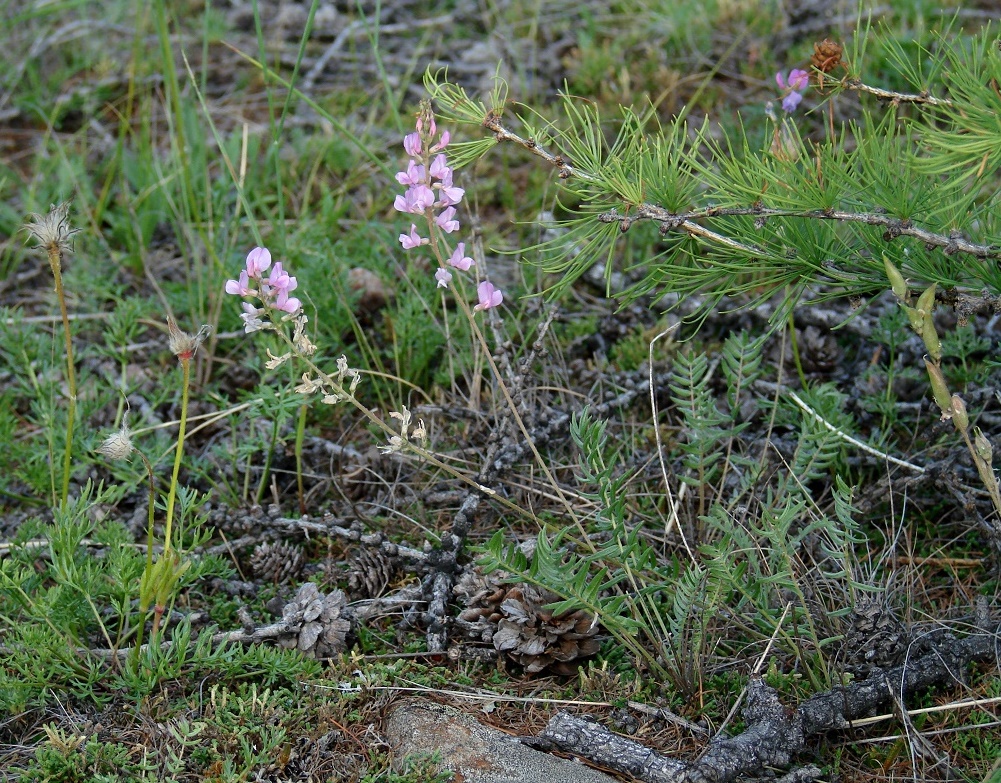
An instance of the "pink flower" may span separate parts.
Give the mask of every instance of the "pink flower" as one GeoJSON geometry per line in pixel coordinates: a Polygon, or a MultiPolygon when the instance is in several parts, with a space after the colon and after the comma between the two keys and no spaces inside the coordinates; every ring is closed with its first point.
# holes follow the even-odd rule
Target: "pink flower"
{"type": "Polygon", "coordinates": [[[437,287],[447,288],[448,284],[452,279],[452,274],[447,270],[443,268],[439,268],[435,273],[435,278],[437,281],[437,287]]]}
{"type": "Polygon", "coordinates": [[[301,301],[297,298],[288,296],[287,290],[283,289],[279,289],[274,305],[276,309],[289,313],[297,313],[301,308],[301,301]]]}
{"type": "Polygon", "coordinates": [[[456,212],[454,207],[449,206],[436,217],[435,221],[440,228],[446,233],[451,233],[459,229],[460,225],[458,221],[453,218],[456,212]]]}
{"type": "Polygon", "coordinates": [[[477,310],[486,310],[500,305],[503,301],[503,292],[488,281],[482,281],[477,288],[479,303],[472,309],[477,310]]]}
{"type": "Polygon", "coordinates": [[[415,224],[411,224],[410,234],[399,234],[399,240],[404,249],[412,249],[421,246],[424,242],[417,232],[415,224]]]}
{"type": "Polygon", "coordinates": [[[284,271],[281,262],[277,262],[274,266],[267,280],[268,285],[280,291],[288,292],[297,289],[297,280],[284,271]]]}
{"type": "Polygon", "coordinates": [[[242,270],[238,280],[227,280],[225,287],[226,293],[243,297],[256,295],[256,291],[250,288],[249,276],[247,270],[242,270]]]}
{"type": "Polygon", "coordinates": [[[443,179],[447,176],[451,176],[452,170],[447,166],[446,157],[444,154],[439,154],[432,160],[430,168],[430,174],[432,178],[443,179]]]}
{"type": "Polygon", "coordinates": [[[394,207],[397,211],[414,214],[423,214],[425,210],[433,206],[435,199],[434,191],[425,185],[417,185],[411,187],[401,196],[397,196],[394,202],[394,207]]]}
{"type": "Polygon", "coordinates": [[[407,171],[396,173],[396,180],[401,184],[411,186],[425,183],[425,173],[424,166],[419,165],[413,160],[409,160],[407,171]]]}
{"type": "Polygon", "coordinates": [[[432,153],[443,150],[448,144],[450,140],[450,134],[448,131],[444,131],[441,135],[439,142],[431,147],[429,151],[432,153]]]}
{"type": "Polygon", "coordinates": [[[265,270],[271,266],[271,255],[268,249],[264,247],[255,247],[249,253],[246,260],[246,269],[250,278],[259,279],[265,270]]]}
{"type": "Polygon", "coordinates": [[[448,169],[445,176],[442,177],[440,185],[436,185],[439,189],[439,206],[447,206],[459,204],[464,194],[464,189],[452,186],[452,170],[448,169]]]}
{"type": "Polygon", "coordinates": [[[408,155],[412,157],[420,156],[421,152],[421,144],[419,132],[415,132],[406,135],[404,139],[404,148],[408,155]]]}
{"type": "Polygon", "coordinates": [[[801,92],[805,90],[809,84],[809,74],[807,71],[800,69],[794,69],[790,71],[789,78],[789,86],[790,88],[801,92]]]}
{"type": "Polygon", "coordinates": [[[462,271],[467,271],[474,263],[472,259],[464,256],[464,243],[460,242],[451,256],[448,260],[449,265],[462,271]]]}
{"type": "Polygon", "coordinates": [[[788,82],[782,72],[776,72],[775,79],[777,84],[785,93],[782,102],[783,109],[788,113],[794,112],[802,100],[802,94],[809,85],[809,73],[801,69],[792,69],[789,73],[788,82]]]}

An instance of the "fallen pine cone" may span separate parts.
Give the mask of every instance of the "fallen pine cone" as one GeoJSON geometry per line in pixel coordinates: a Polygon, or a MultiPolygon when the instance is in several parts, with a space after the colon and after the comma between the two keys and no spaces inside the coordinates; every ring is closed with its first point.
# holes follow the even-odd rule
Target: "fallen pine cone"
{"type": "Polygon", "coordinates": [[[524,667],[526,673],[536,673],[546,670],[562,674],[572,674],[577,668],[573,662],[597,653],[600,643],[597,637],[599,628],[593,617],[582,609],[556,616],[545,605],[561,600],[553,593],[527,584],[507,585],[500,584],[504,574],[495,573],[486,575],[477,568],[464,574],[453,591],[466,599],[467,607],[459,615],[460,624],[469,638],[492,643],[493,647],[524,667]]]}
{"type": "Polygon", "coordinates": [[[288,629],[277,637],[278,644],[287,649],[295,648],[310,658],[326,658],[335,656],[346,649],[346,637],[352,628],[345,595],[341,590],[336,589],[324,596],[313,582],[307,582],[301,586],[295,597],[283,606],[282,617],[288,629]]]}

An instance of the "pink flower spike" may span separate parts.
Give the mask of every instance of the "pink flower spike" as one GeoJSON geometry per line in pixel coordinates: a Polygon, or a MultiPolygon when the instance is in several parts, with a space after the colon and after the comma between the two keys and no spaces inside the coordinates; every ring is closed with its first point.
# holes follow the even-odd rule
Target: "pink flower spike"
{"type": "Polygon", "coordinates": [[[456,212],[455,207],[449,206],[439,214],[435,220],[436,224],[446,233],[451,233],[459,229],[460,225],[458,221],[453,218],[456,212]]]}
{"type": "Polygon", "coordinates": [[[276,309],[289,313],[297,313],[301,308],[301,302],[298,298],[290,297],[285,289],[279,289],[275,302],[276,309]]]}
{"type": "Polygon", "coordinates": [[[421,143],[419,133],[415,133],[407,134],[404,139],[404,148],[408,155],[415,157],[420,156],[421,152],[421,143]]]}
{"type": "Polygon", "coordinates": [[[269,268],[272,262],[271,255],[268,249],[264,247],[255,247],[248,255],[246,261],[246,269],[250,278],[259,279],[263,272],[269,268]]]}
{"type": "Polygon", "coordinates": [[[244,270],[240,272],[239,280],[227,280],[225,287],[226,293],[243,297],[255,295],[256,292],[250,288],[248,272],[244,270]]]}
{"type": "Polygon", "coordinates": [[[399,240],[404,249],[412,249],[421,246],[424,242],[423,238],[419,236],[416,229],[416,225],[412,224],[409,234],[399,234],[399,240]]]}
{"type": "Polygon", "coordinates": [[[467,271],[474,263],[472,259],[464,255],[465,248],[464,243],[460,242],[451,256],[448,260],[449,265],[462,271],[467,271]]]}
{"type": "Polygon", "coordinates": [[[486,310],[500,305],[503,301],[503,292],[488,281],[482,281],[477,288],[479,303],[472,309],[477,310],[486,310]]]}
{"type": "Polygon", "coordinates": [[[452,274],[447,270],[443,268],[439,268],[435,273],[435,278],[437,281],[437,287],[446,288],[448,287],[448,283],[452,281],[452,274]]]}
{"type": "Polygon", "coordinates": [[[780,71],[775,74],[775,80],[777,84],[780,89],[785,90],[787,86],[784,74],[780,71]]]}

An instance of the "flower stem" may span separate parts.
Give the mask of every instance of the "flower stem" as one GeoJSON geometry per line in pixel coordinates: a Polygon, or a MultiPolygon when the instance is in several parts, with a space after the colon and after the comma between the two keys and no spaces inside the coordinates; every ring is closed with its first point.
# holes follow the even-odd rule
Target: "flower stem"
{"type": "Polygon", "coordinates": [[[66,440],[63,461],[63,476],[61,492],[61,507],[65,508],[67,504],[72,460],[72,453],[77,401],[77,388],[74,358],[69,320],[61,274],[62,249],[56,242],[47,248],[48,259],[54,276],[55,289],[59,303],[64,332],[67,372],[66,376],[69,394],[66,430],[66,440]]]}
{"type": "Polygon", "coordinates": [[[298,498],[300,513],[306,515],[306,509],[304,493],[302,458],[305,427],[307,412],[307,406],[305,403],[300,406],[297,424],[295,442],[295,455],[298,498]]]}
{"type": "MultiPolygon", "coordinates": [[[[146,574],[151,574],[153,567],[154,522],[155,504],[155,479],[152,465],[143,453],[136,450],[142,460],[147,472],[149,484],[148,516],[146,574]]],[[[134,661],[137,666],[141,648],[146,616],[149,606],[149,595],[143,590],[141,584],[139,598],[139,614],[137,628],[137,637],[134,647],[134,661]]]]}
{"type": "Polygon", "coordinates": [[[164,557],[170,556],[171,548],[172,526],[174,506],[176,498],[179,472],[183,454],[189,396],[190,376],[190,358],[179,357],[183,375],[182,386],[182,403],[178,434],[178,439],[167,502],[164,541],[164,557]]]}

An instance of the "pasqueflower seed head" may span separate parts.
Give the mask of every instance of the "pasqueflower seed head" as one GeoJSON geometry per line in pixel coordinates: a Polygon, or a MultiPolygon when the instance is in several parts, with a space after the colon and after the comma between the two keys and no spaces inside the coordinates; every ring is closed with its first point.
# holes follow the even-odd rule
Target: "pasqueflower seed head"
{"type": "Polygon", "coordinates": [[[97,450],[101,454],[113,460],[120,460],[125,459],[131,454],[133,447],[131,436],[131,432],[127,424],[127,411],[123,418],[120,429],[116,432],[108,436],[97,450]]]}
{"type": "Polygon", "coordinates": [[[188,334],[179,328],[172,318],[168,316],[167,320],[169,343],[169,349],[182,361],[188,361],[193,357],[199,346],[208,336],[211,330],[210,325],[203,325],[194,336],[188,334]]]}
{"type": "Polygon", "coordinates": [[[44,215],[30,213],[28,221],[22,226],[38,243],[38,247],[45,250],[51,255],[68,252],[71,248],[71,236],[78,231],[69,225],[68,212],[71,203],[67,201],[57,205],[51,205],[48,213],[44,215]]]}

